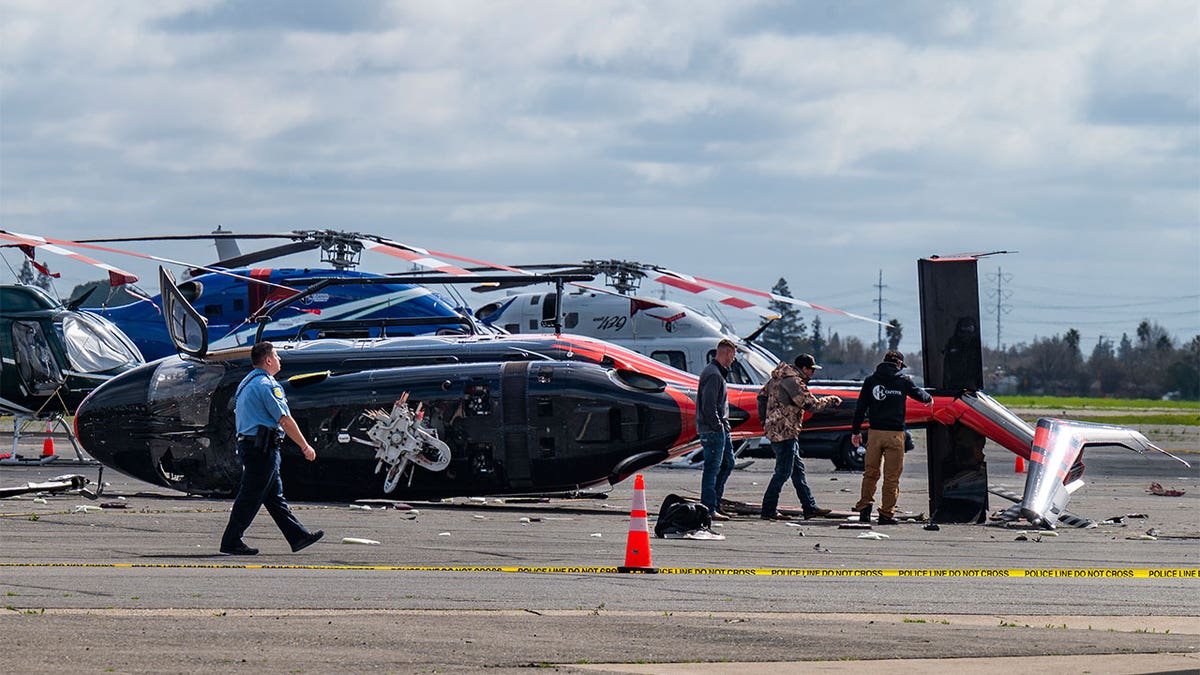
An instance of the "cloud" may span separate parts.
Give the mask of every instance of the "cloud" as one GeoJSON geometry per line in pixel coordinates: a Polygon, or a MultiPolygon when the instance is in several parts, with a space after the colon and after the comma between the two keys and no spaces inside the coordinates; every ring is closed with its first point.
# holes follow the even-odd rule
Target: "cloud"
{"type": "Polygon", "coordinates": [[[914,258],[936,252],[1004,248],[1027,251],[1010,263],[1024,279],[1051,274],[1044,261],[1070,255],[1102,285],[1200,288],[1200,89],[1195,3],[1049,2],[608,2],[302,3],[197,0],[154,3],[7,2],[1,29],[0,219],[7,227],[85,237],[101,225],[122,232],[209,231],[219,223],[241,231],[335,226],[382,232],[412,243],[502,262],[617,257],[644,259],[705,276],[768,288],[781,275],[815,280],[792,287],[871,290],[877,272],[908,279],[914,258]],[[1119,282],[1109,270],[1135,270],[1133,281],[1119,282]]]}

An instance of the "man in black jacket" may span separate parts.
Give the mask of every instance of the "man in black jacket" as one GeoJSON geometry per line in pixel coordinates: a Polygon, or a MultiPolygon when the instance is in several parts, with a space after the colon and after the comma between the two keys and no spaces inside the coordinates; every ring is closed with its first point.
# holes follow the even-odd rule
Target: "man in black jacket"
{"type": "Polygon", "coordinates": [[[854,508],[859,514],[860,523],[869,523],[877,483],[880,477],[882,461],[883,488],[878,521],[879,525],[896,524],[895,509],[899,493],[899,480],[903,470],[905,439],[905,416],[906,396],[932,406],[933,399],[928,393],[916,386],[910,377],[900,373],[904,366],[904,354],[890,349],[873,374],[865,380],[859,394],[852,423],[852,444],[861,446],[864,415],[870,420],[870,431],[865,459],[860,498],[854,508]]]}
{"type": "Polygon", "coordinates": [[[696,427],[703,450],[704,464],[702,475],[701,501],[708,509],[713,520],[729,520],[729,516],[718,510],[726,482],[732,472],[735,461],[730,432],[726,382],[729,375],[729,369],[736,355],[736,345],[728,339],[721,339],[718,343],[714,359],[707,364],[700,375],[696,401],[696,427]]]}

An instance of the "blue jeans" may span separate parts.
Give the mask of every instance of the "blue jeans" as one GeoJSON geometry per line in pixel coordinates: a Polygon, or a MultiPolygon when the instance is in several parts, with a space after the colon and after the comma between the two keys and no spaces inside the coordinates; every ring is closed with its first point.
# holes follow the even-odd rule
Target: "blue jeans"
{"type": "Polygon", "coordinates": [[[806,480],[804,464],[799,454],[797,438],[771,443],[776,460],[774,472],[762,500],[762,514],[769,516],[777,512],[780,493],[789,476],[791,480],[805,512],[811,512],[818,508],[806,480]]]}
{"type": "Polygon", "coordinates": [[[728,432],[704,432],[699,435],[704,454],[704,462],[701,492],[701,502],[714,514],[717,510],[728,478],[732,472],[735,461],[731,437],[728,432]]]}
{"type": "Polygon", "coordinates": [[[238,450],[242,457],[244,468],[240,484],[221,543],[221,548],[233,548],[242,543],[242,537],[262,506],[266,506],[268,512],[290,545],[295,546],[311,533],[294,516],[284,498],[280,472],[280,451],[276,448],[264,450],[256,448],[252,439],[238,442],[238,450]]]}

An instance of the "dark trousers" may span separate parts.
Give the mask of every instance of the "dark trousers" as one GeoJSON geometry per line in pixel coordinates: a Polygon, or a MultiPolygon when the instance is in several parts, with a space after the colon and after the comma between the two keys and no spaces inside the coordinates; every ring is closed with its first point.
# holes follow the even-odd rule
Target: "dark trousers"
{"type": "Polygon", "coordinates": [[[734,468],[735,460],[731,438],[729,432],[701,432],[699,435],[704,455],[704,463],[702,475],[701,502],[713,513],[718,510],[724,491],[726,482],[734,468]]]}
{"type": "Polygon", "coordinates": [[[300,542],[310,533],[293,514],[284,498],[280,470],[280,453],[278,448],[272,447],[265,450],[257,448],[253,438],[238,441],[238,451],[242,458],[243,471],[239,487],[221,543],[221,548],[232,548],[242,543],[243,534],[253,521],[261,506],[265,505],[272,518],[291,546],[300,542]]]}
{"type": "Polygon", "coordinates": [[[811,491],[806,482],[805,466],[802,459],[799,455],[797,438],[783,441],[770,443],[776,458],[775,470],[762,499],[762,514],[768,516],[776,513],[779,499],[782,489],[789,477],[801,502],[803,511],[807,513],[814,511],[818,508],[811,491]]]}

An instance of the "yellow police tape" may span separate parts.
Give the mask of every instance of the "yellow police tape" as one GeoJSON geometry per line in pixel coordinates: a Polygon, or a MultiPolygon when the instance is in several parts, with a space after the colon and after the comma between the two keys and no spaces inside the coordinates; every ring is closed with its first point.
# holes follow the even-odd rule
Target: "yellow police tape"
{"type": "MultiPolygon", "coordinates": [[[[1049,569],[1001,569],[985,568],[963,569],[868,569],[662,567],[641,570],[634,568],[633,573],[652,572],[659,574],[815,577],[959,577],[984,578],[993,577],[1016,578],[1180,578],[1200,579],[1200,568],[1071,568],[1049,569]]],[[[614,574],[620,572],[617,566],[425,566],[387,565],[343,565],[144,563],[66,563],[0,562],[1,567],[151,568],[196,569],[284,569],[366,571],[562,574],[614,574]]]]}

